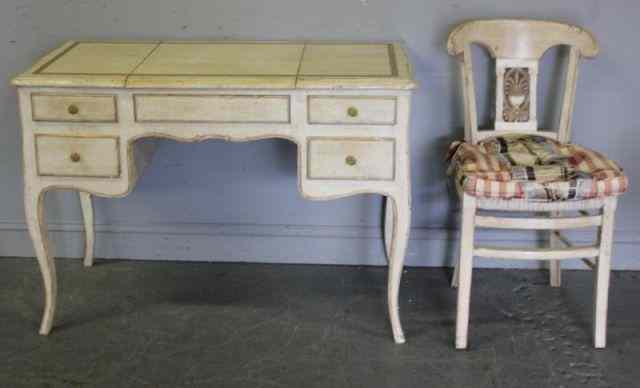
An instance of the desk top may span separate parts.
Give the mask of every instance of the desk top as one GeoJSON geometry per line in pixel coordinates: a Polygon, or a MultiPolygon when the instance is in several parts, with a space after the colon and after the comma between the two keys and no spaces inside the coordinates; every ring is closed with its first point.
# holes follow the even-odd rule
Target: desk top
{"type": "Polygon", "coordinates": [[[123,42],[111,41],[70,41],[41,59],[29,70],[13,79],[13,84],[19,86],[150,88],[256,88],[279,89],[413,89],[416,85],[406,53],[401,44],[393,43],[293,42],[189,41],[184,42],[132,41],[123,42]]]}

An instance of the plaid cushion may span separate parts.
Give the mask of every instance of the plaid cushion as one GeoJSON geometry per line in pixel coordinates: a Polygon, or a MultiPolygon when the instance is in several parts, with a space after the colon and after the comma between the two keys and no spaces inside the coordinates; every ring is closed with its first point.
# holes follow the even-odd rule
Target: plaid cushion
{"type": "Polygon", "coordinates": [[[628,188],[628,180],[619,166],[599,153],[574,144],[563,144],[551,139],[534,135],[514,135],[490,137],[475,145],[458,141],[451,144],[447,158],[450,163],[448,173],[454,176],[466,193],[478,197],[508,199],[524,199],[534,201],[550,201],[581,200],[623,194],[628,188]]]}

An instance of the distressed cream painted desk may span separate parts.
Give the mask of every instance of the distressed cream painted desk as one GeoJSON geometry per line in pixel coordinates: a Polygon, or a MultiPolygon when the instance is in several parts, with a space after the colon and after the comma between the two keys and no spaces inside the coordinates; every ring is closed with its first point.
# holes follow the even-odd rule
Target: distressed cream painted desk
{"type": "Polygon", "coordinates": [[[79,191],[84,218],[86,242],[85,266],[92,265],[94,237],[91,195],[110,197],[126,196],[132,189],[154,150],[135,143],[140,138],[157,137],[186,141],[213,139],[241,141],[269,138],[285,138],[297,144],[299,190],[305,198],[323,200],[363,193],[376,193],[386,197],[385,243],[389,265],[388,286],[388,307],[394,339],[398,343],[404,342],[398,309],[398,296],[410,220],[410,187],[408,129],[411,91],[415,86],[406,54],[401,45],[392,43],[296,42],[82,42],[71,41],[51,53],[12,81],[18,87],[22,122],[26,219],[43,277],[46,300],[40,333],[46,335],[51,331],[55,311],[57,288],[55,265],[49,246],[43,211],[43,194],[52,188],[79,191]]]}

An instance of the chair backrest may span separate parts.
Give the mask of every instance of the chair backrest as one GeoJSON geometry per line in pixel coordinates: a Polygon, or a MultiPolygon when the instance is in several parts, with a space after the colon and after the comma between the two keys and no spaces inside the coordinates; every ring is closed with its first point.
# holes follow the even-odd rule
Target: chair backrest
{"type": "Polygon", "coordinates": [[[591,33],[579,27],[555,22],[531,20],[478,20],[464,23],[456,27],[449,35],[447,47],[450,54],[459,58],[464,94],[465,116],[465,140],[475,143],[486,137],[496,135],[500,132],[534,133],[564,142],[569,141],[579,63],[581,58],[591,58],[598,54],[598,44],[591,33]],[[570,47],[560,121],[556,131],[539,131],[536,117],[537,103],[537,85],[538,67],[540,59],[549,48],[562,45],[570,47]],[[477,44],[486,48],[495,60],[496,66],[496,117],[494,131],[478,131],[477,111],[475,98],[476,94],[473,77],[471,50],[471,44],[477,44]]]}

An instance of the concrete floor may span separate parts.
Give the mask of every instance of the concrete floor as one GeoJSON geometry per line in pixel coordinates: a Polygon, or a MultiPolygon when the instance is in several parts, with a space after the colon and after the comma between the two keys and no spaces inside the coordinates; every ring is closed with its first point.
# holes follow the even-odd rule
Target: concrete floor
{"type": "Polygon", "coordinates": [[[448,287],[448,275],[443,269],[407,269],[403,279],[401,311],[408,344],[395,346],[392,341],[386,315],[385,295],[386,273],[384,268],[358,267],[106,261],[99,261],[94,268],[83,269],[79,260],[58,260],[60,292],[54,331],[48,338],[37,335],[42,303],[41,282],[35,259],[0,259],[0,387],[59,387],[82,386],[119,387],[370,387],[640,387],[640,272],[613,273],[609,319],[609,348],[596,351],[591,348],[591,275],[587,272],[566,272],[563,289],[548,288],[546,271],[478,270],[474,273],[470,351],[455,351],[452,346],[455,310],[455,292],[448,287]]]}

